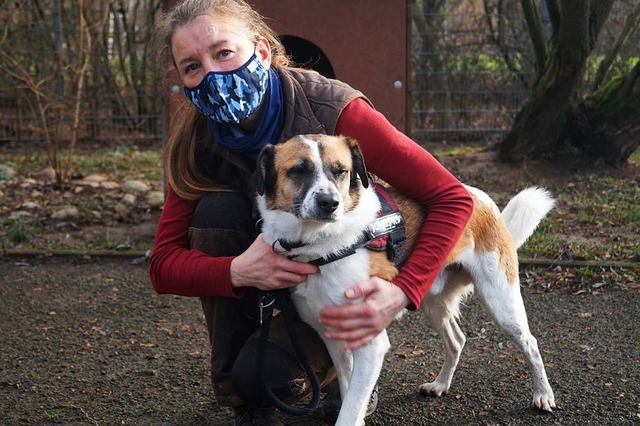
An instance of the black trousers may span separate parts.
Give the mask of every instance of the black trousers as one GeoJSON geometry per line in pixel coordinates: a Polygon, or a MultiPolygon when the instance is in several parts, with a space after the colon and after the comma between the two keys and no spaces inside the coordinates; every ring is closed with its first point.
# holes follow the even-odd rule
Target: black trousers
{"type": "MultiPolygon", "coordinates": [[[[224,406],[249,405],[263,407],[270,405],[261,393],[256,370],[258,336],[260,331],[258,300],[261,292],[254,288],[248,288],[244,297],[238,299],[217,297],[201,297],[212,349],[211,362],[211,376],[215,395],[218,403],[224,406]]],[[[228,256],[239,255],[247,249],[259,234],[256,224],[257,220],[250,198],[243,192],[217,192],[208,194],[201,199],[194,213],[189,231],[189,246],[213,256],[228,256]]],[[[266,351],[267,363],[267,382],[279,398],[290,403],[302,398],[310,392],[310,384],[293,349],[281,314],[271,320],[270,336],[266,351]]],[[[335,373],[328,353],[321,339],[310,326],[296,318],[295,326],[311,363],[323,387],[335,378],[335,373]]]]}

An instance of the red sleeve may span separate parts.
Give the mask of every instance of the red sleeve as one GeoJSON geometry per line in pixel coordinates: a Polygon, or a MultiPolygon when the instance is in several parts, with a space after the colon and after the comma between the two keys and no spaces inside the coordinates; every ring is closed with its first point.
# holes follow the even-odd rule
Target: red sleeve
{"type": "Polygon", "coordinates": [[[418,307],[438,274],[448,255],[455,245],[471,215],[473,207],[472,198],[462,184],[433,157],[425,150],[389,123],[383,115],[376,111],[361,99],[355,99],[343,110],[336,128],[336,133],[352,137],[359,142],[368,170],[408,196],[424,204],[427,210],[427,216],[414,248],[394,281],[412,301],[414,310],[418,307]]]}
{"type": "Polygon", "coordinates": [[[150,261],[149,271],[150,279],[156,292],[174,294],[184,296],[206,296],[239,297],[244,294],[244,290],[236,290],[231,286],[230,267],[233,257],[212,257],[198,250],[192,250],[187,247],[188,230],[197,201],[187,201],[177,196],[170,188],[160,217],[150,261]]]}

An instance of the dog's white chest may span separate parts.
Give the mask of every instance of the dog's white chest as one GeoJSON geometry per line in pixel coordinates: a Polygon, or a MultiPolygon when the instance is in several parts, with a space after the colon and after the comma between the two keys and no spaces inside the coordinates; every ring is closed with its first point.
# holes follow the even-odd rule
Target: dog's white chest
{"type": "Polygon", "coordinates": [[[317,329],[323,327],[317,320],[320,309],[329,305],[343,305],[348,302],[344,295],[346,290],[369,278],[369,257],[366,249],[358,249],[355,254],[320,267],[320,273],[308,277],[306,281],[294,287],[290,293],[302,319],[317,329]]]}

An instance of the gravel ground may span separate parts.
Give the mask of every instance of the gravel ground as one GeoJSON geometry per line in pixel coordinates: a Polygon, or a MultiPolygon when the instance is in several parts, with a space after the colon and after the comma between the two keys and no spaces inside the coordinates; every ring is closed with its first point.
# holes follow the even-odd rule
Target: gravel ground
{"type": "MultiPolygon", "coordinates": [[[[129,260],[30,260],[18,263],[15,258],[0,260],[0,326],[4,336],[0,349],[0,424],[5,425],[229,425],[229,411],[214,404],[209,379],[207,338],[198,299],[156,295],[151,289],[145,265],[132,265],[129,260]]],[[[468,339],[450,394],[438,399],[419,396],[417,386],[438,372],[443,353],[437,336],[424,326],[419,312],[407,316],[390,330],[391,346],[380,381],[380,401],[376,413],[366,421],[368,425],[607,425],[640,424],[640,354],[637,321],[640,314],[640,292],[605,286],[594,293],[573,294],[557,285],[549,292],[535,292],[527,288],[523,290],[532,332],[537,337],[558,406],[552,415],[530,410],[530,380],[524,357],[499,331],[474,298],[469,301],[461,325],[468,339]]],[[[281,417],[286,424],[323,425],[316,414],[305,418],[281,417]]]]}

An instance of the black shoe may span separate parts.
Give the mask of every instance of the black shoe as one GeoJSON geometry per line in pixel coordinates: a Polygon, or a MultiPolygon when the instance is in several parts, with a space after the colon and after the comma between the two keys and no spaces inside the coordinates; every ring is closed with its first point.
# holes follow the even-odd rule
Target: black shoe
{"type": "Polygon", "coordinates": [[[365,414],[365,418],[369,416],[374,413],[377,407],[378,401],[378,385],[376,384],[372,392],[369,403],[368,407],[365,414]]]}
{"type": "MultiPolygon", "coordinates": [[[[325,398],[321,406],[323,420],[334,424],[338,417],[341,406],[341,399],[338,386],[335,387],[333,383],[329,385],[334,387],[329,389],[325,398]]],[[[365,418],[374,413],[377,407],[378,399],[378,386],[377,383],[372,392],[368,406],[365,414],[365,418]]]]}
{"type": "Polygon", "coordinates": [[[283,426],[283,423],[276,418],[275,408],[260,408],[249,406],[239,406],[233,407],[234,411],[235,421],[235,426],[283,426]]]}

